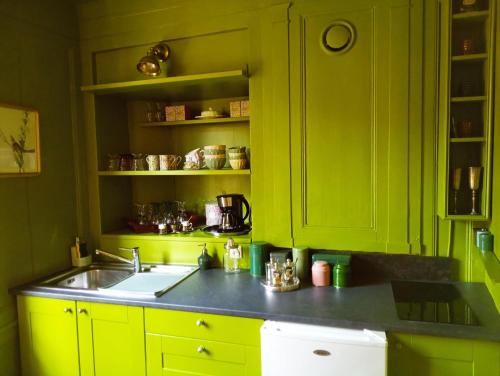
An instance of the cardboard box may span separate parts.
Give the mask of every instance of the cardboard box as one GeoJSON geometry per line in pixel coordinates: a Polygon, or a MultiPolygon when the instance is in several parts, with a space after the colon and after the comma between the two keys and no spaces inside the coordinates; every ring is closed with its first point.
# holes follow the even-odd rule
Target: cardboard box
{"type": "Polygon", "coordinates": [[[234,102],[230,102],[230,117],[241,117],[241,101],[232,101],[234,102]]]}
{"type": "Polygon", "coordinates": [[[176,106],[166,106],[165,109],[165,115],[166,121],[175,121],[176,119],[176,106]]]}
{"type": "Polygon", "coordinates": [[[175,106],[175,111],[176,115],[175,116],[175,120],[187,120],[190,118],[189,115],[189,111],[186,105],[177,105],[179,106],[175,106]]]}
{"type": "Polygon", "coordinates": [[[249,100],[245,100],[241,101],[241,115],[242,117],[246,117],[250,116],[250,111],[249,100]]]}

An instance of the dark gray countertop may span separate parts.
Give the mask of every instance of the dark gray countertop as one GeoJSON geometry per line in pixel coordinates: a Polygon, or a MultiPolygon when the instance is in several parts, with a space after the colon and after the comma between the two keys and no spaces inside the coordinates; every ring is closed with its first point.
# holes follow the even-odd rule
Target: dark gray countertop
{"type": "Polygon", "coordinates": [[[211,313],[235,316],[268,319],[349,328],[367,329],[497,341],[500,342],[500,317],[485,285],[481,283],[467,283],[453,282],[479,319],[481,326],[472,326],[405,321],[398,318],[392,292],[391,284],[387,282],[372,283],[341,289],[330,287],[319,287],[305,286],[296,291],[281,293],[266,292],[257,279],[245,272],[238,274],[226,274],[221,268],[197,272],[159,298],[122,298],[103,296],[98,294],[70,292],[66,293],[52,292],[29,286],[16,289],[15,293],[20,294],[55,298],[120,304],[211,313]]]}

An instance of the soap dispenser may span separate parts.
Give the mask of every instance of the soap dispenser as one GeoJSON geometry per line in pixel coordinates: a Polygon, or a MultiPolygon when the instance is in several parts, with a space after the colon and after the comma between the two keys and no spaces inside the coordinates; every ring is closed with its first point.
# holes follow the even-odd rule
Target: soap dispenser
{"type": "Polygon", "coordinates": [[[208,253],[206,245],[206,243],[202,244],[201,245],[203,246],[201,255],[198,258],[198,264],[201,270],[205,270],[210,268],[211,266],[212,258],[208,253]]]}

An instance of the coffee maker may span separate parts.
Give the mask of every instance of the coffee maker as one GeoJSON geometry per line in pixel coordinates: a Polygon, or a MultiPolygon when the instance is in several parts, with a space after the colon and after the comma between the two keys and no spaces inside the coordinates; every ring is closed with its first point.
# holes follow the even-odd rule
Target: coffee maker
{"type": "Polygon", "coordinates": [[[221,222],[219,226],[219,232],[233,232],[245,230],[250,230],[250,225],[247,225],[243,222],[248,218],[250,223],[251,223],[250,219],[251,211],[248,201],[244,198],[243,194],[226,194],[217,196],[217,200],[221,213],[221,222]],[[243,205],[245,208],[245,214],[243,217],[243,205]]]}

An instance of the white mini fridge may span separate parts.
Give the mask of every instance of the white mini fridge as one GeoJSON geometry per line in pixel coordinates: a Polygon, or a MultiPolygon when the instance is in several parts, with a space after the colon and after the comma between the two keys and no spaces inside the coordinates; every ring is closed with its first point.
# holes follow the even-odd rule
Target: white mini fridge
{"type": "Polygon", "coordinates": [[[377,331],[347,329],[271,321],[266,321],[261,328],[261,342],[262,376],[274,376],[278,375],[297,376],[331,376],[335,375],[358,376],[385,376],[387,361],[387,343],[385,333],[377,331]]]}

